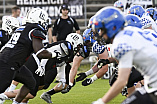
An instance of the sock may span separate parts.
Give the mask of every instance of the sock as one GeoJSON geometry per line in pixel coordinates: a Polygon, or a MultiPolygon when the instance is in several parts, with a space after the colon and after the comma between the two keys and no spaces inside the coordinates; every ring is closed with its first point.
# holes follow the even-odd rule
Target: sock
{"type": "Polygon", "coordinates": [[[56,92],[55,93],[54,89],[52,89],[47,92],[47,93],[51,95],[55,94],[56,92]]]}
{"type": "Polygon", "coordinates": [[[8,92],[15,90],[16,86],[17,85],[11,84],[9,89],[8,92]]]}
{"type": "Polygon", "coordinates": [[[14,100],[12,104],[21,104],[19,103],[18,102],[14,100]]]}
{"type": "Polygon", "coordinates": [[[87,75],[88,76],[94,73],[92,68],[84,73],[87,75]]]}

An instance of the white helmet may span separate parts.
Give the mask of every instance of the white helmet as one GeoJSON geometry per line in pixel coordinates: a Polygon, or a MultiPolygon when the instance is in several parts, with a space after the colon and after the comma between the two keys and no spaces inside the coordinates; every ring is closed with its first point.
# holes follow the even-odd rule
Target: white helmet
{"type": "Polygon", "coordinates": [[[45,28],[46,27],[47,29],[48,21],[48,13],[42,9],[38,8],[32,8],[31,10],[27,12],[26,18],[26,22],[31,23],[37,23],[44,27],[45,28]]]}
{"type": "Polygon", "coordinates": [[[3,17],[2,30],[4,30],[10,34],[17,28],[19,27],[19,21],[17,20],[18,19],[10,16],[6,16],[4,19],[3,17]]]}
{"type": "Polygon", "coordinates": [[[74,52],[78,52],[79,48],[81,48],[83,45],[83,39],[81,35],[76,33],[71,33],[67,36],[66,41],[67,41],[71,43],[72,46],[73,44],[73,48],[74,52]]]}

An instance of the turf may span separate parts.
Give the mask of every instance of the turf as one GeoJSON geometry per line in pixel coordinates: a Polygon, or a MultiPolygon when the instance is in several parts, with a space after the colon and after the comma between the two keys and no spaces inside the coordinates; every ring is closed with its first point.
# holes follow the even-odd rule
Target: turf
{"type": "MultiPolygon", "coordinates": [[[[98,99],[104,95],[110,87],[107,79],[99,79],[92,84],[88,86],[83,86],[82,87],[81,82],[77,82],[75,86],[73,87],[69,93],[65,94],[58,93],[52,96],[51,100],[53,101],[53,104],[92,104],[90,103],[98,99]]],[[[39,91],[37,95],[34,99],[30,100],[29,99],[29,104],[47,104],[46,102],[41,99],[40,100],[40,96],[42,93],[47,91],[55,86],[56,83],[52,83],[50,87],[48,88],[50,89],[44,90],[39,91]]],[[[125,98],[123,95],[122,97],[120,93],[117,97],[110,102],[106,104],[120,104],[125,98]]],[[[9,101],[7,101],[3,104],[10,104],[13,102],[9,101]]],[[[20,85],[17,86],[20,87],[20,85]]]]}

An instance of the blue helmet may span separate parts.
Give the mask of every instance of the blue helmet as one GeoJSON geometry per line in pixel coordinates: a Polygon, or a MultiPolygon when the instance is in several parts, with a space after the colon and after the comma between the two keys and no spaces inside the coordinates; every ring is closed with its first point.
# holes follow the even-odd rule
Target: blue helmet
{"type": "Polygon", "coordinates": [[[114,3],[114,7],[119,8],[123,8],[124,7],[121,1],[117,1],[114,3]]]}
{"type": "Polygon", "coordinates": [[[110,39],[116,35],[124,26],[125,22],[125,19],[121,11],[118,9],[114,7],[106,7],[102,8],[99,12],[98,10],[99,14],[96,15],[93,22],[95,23],[92,26],[92,27],[94,30],[103,29],[106,34],[107,32],[107,35],[110,39]]]}
{"type": "Polygon", "coordinates": [[[144,8],[142,6],[138,5],[134,5],[130,7],[128,13],[129,14],[134,14],[140,17],[142,17],[142,16],[145,12],[144,8]]]}
{"type": "Polygon", "coordinates": [[[157,19],[157,12],[155,8],[147,8],[146,11],[152,18],[154,21],[157,19]]]}
{"type": "Polygon", "coordinates": [[[83,32],[83,39],[84,43],[89,42],[91,43],[92,46],[93,44],[96,40],[92,39],[94,38],[94,35],[91,28],[87,29],[83,32]]]}
{"type": "Polygon", "coordinates": [[[128,24],[128,26],[134,26],[140,28],[142,28],[142,24],[139,17],[135,15],[131,14],[127,14],[129,15],[125,15],[127,16],[125,17],[128,24]]]}

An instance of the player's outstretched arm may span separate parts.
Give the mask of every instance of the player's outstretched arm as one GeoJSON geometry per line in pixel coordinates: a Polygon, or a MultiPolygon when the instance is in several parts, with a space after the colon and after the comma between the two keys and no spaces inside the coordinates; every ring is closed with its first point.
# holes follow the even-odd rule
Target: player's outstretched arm
{"type": "MultiPolygon", "coordinates": [[[[83,86],[87,86],[89,85],[92,83],[96,80],[100,78],[108,71],[108,65],[102,66],[102,68],[99,70],[99,68],[97,67],[97,64],[94,65],[92,69],[95,69],[93,70],[93,73],[97,72],[93,77],[85,79],[82,83],[83,86]],[[98,71],[98,72],[97,72],[98,71]]],[[[107,50],[105,50],[102,54],[99,54],[99,57],[100,59],[107,59],[108,58],[108,53],[107,53],[107,50]]]]}

